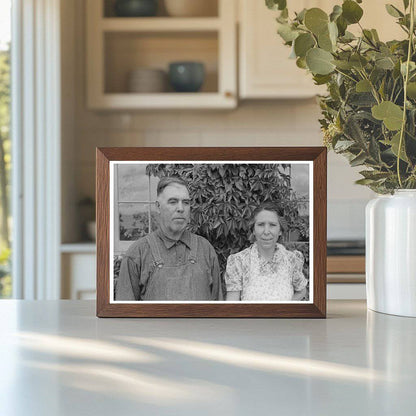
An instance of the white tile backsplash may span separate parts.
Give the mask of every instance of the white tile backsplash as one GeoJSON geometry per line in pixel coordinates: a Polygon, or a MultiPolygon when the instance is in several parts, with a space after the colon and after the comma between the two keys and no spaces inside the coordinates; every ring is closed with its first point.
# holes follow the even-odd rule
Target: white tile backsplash
{"type": "Polygon", "coordinates": [[[329,199],[328,202],[328,211],[327,234],[328,240],[360,240],[365,238],[365,207],[368,201],[367,199],[352,199],[348,200],[344,199],[340,200],[329,199]]]}

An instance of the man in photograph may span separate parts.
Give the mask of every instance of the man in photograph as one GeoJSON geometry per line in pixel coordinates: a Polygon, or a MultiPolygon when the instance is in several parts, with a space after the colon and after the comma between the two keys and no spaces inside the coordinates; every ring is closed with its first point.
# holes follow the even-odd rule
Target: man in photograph
{"type": "Polygon", "coordinates": [[[190,207],[191,203],[187,183],[179,177],[164,177],[158,183],[156,204],[159,214],[159,229],[140,239],[131,245],[123,258],[116,288],[115,300],[120,301],[134,300],[151,301],[205,301],[222,300],[223,296],[221,286],[219,265],[216,253],[212,246],[206,239],[191,232],[186,229],[190,219],[190,207]]]}

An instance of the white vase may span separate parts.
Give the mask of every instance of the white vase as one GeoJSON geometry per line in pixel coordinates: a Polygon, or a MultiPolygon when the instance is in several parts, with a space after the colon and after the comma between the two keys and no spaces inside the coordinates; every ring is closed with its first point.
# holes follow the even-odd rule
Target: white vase
{"type": "Polygon", "coordinates": [[[416,317],[416,190],[397,190],[394,195],[380,196],[370,201],[366,208],[366,283],[368,308],[377,312],[403,316],[416,317]]]}

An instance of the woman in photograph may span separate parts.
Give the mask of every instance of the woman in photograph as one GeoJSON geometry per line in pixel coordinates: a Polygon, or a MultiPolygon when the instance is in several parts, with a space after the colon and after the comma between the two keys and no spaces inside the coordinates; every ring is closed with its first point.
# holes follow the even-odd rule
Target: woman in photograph
{"type": "Polygon", "coordinates": [[[303,255],[298,251],[290,251],[277,242],[281,234],[281,225],[277,208],[273,203],[265,202],[254,210],[252,218],[252,231],[254,239],[254,244],[242,251],[229,256],[224,277],[227,290],[226,301],[292,301],[301,300],[305,295],[308,281],[304,276],[302,271],[304,262],[303,255]]]}

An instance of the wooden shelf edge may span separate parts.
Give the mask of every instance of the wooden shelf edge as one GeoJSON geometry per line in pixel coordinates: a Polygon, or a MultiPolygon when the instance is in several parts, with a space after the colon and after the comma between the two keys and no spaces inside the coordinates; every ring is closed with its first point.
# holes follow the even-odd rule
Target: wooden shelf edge
{"type": "Polygon", "coordinates": [[[111,31],[124,32],[128,31],[137,32],[167,32],[172,31],[185,32],[194,31],[198,32],[205,31],[216,31],[220,29],[221,21],[218,17],[192,18],[178,18],[166,17],[144,18],[128,18],[113,17],[100,19],[99,23],[101,31],[111,31]]]}
{"type": "Polygon", "coordinates": [[[169,93],[147,94],[123,93],[117,94],[103,94],[94,99],[90,99],[88,103],[88,108],[100,110],[129,109],[231,109],[236,107],[238,101],[233,97],[227,97],[220,93],[169,93]]]}

